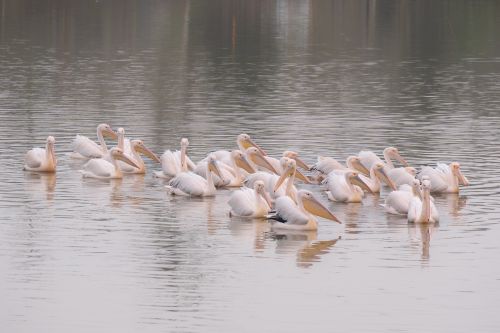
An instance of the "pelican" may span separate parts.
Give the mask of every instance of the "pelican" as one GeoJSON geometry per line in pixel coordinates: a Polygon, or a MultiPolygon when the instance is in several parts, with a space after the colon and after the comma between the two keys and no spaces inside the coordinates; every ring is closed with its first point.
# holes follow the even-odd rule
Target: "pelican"
{"type": "Polygon", "coordinates": [[[430,196],[431,186],[431,181],[425,178],[422,183],[422,193],[421,198],[417,196],[413,196],[409,204],[408,215],[408,222],[417,223],[435,223],[439,221],[439,214],[430,196]]]}
{"type": "Polygon", "coordinates": [[[360,158],[357,156],[350,156],[346,159],[346,163],[347,167],[342,164],[333,158],[329,157],[322,156],[318,156],[317,163],[310,169],[316,171],[326,175],[335,170],[343,170],[350,169],[354,171],[357,171],[367,176],[370,174],[369,170],[361,162],[360,158]]]}
{"type": "Polygon", "coordinates": [[[336,222],[341,223],[334,214],[327,209],[322,203],[318,201],[310,191],[304,190],[299,190],[297,193],[297,204],[290,197],[286,196],[279,197],[276,201],[275,206],[276,214],[268,217],[276,221],[272,226],[273,229],[282,229],[306,231],[312,231],[317,230],[318,226],[317,222],[313,215],[325,218],[336,222]]]}
{"type": "MultiPolygon", "coordinates": [[[[306,164],[298,157],[298,153],[291,151],[285,151],[282,156],[284,157],[295,160],[297,166],[301,167],[303,169],[308,170],[311,168],[306,164]]],[[[278,175],[281,175],[283,171],[281,164],[281,160],[267,156],[263,156],[272,166],[278,175]]],[[[296,178],[302,181],[308,185],[311,181],[301,172],[297,169],[295,174],[296,178]]]]}
{"type": "Polygon", "coordinates": [[[257,218],[262,218],[267,216],[271,208],[271,199],[265,189],[264,181],[255,181],[253,189],[244,187],[239,190],[233,192],[228,202],[231,207],[230,216],[237,216],[257,218]]]}
{"type": "Polygon", "coordinates": [[[207,179],[193,172],[182,172],[172,179],[166,187],[169,194],[173,195],[194,196],[214,196],[216,192],[216,187],[215,187],[212,173],[224,180],[219,167],[215,155],[209,155],[209,157],[206,166],[206,171],[207,179]]]}
{"type": "Polygon", "coordinates": [[[143,154],[159,164],[161,162],[157,155],[153,153],[150,149],[145,146],[142,140],[132,140],[130,143],[131,146],[132,156],[131,160],[139,167],[135,168],[126,163],[122,163],[119,165],[123,172],[125,173],[142,174],[146,174],[146,169],[145,164],[141,156],[143,154]]]}
{"type": "Polygon", "coordinates": [[[333,158],[329,157],[319,156],[318,157],[317,163],[310,169],[317,172],[316,177],[319,183],[325,179],[330,172],[335,171],[345,171],[350,170],[359,172],[365,176],[369,176],[370,172],[361,162],[360,158],[357,156],[349,156],[346,161],[347,167],[342,164],[333,158]]]}
{"type": "Polygon", "coordinates": [[[364,196],[363,189],[372,194],[370,187],[367,186],[359,176],[357,172],[351,170],[340,173],[332,172],[328,175],[327,182],[327,195],[330,200],[340,202],[360,202],[364,196]]]}
{"type": "Polygon", "coordinates": [[[24,170],[28,171],[51,172],[55,172],[57,163],[54,146],[55,142],[55,138],[52,136],[48,136],[46,140],[46,144],[45,148],[34,148],[30,150],[26,153],[25,158],[24,170]]]}
{"type": "Polygon", "coordinates": [[[107,137],[116,140],[117,138],[117,133],[115,133],[109,125],[105,124],[100,124],[97,128],[97,134],[99,145],[85,136],[80,135],[76,135],[72,145],[73,147],[73,152],[71,156],[74,158],[88,159],[95,158],[101,158],[105,156],[108,151],[104,138],[107,137]]]}
{"type": "Polygon", "coordinates": [[[362,181],[369,187],[372,193],[379,193],[381,188],[381,181],[385,182],[392,190],[396,190],[396,186],[392,179],[388,175],[385,170],[384,163],[380,162],[376,162],[378,163],[373,164],[370,170],[370,178],[360,174],[359,176],[362,181]]]}
{"type": "Polygon", "coordinates": [[[182,150],[173,152],[167,149],[161,156],[161,161],[162,171],[156,172],[155,173],[156,176],[162,178],[172,178],[178,175],[183,172],[192,171],[194,170],[196,166],[187,155],[187,149],[189,145],[189,140],[186,138],[182,138],[180,144],[182,150]]]}
{"type": "Polygon", "coordinates": [[[421,198],[420,183],[419,179],[413,179],[411,186],[405,185],[400,186],[399,190],[393,191],[389,193],[385,200],[385,204],[383,206],[387,213],[399,215],[408,215],[409,204],[413,197],[421,198]]]}
{"type": "Polygon", "coordinates": [[[294,199],[295,201],[296,197],[297,190],[293,183],[294,183],[296,172],[296,161],[285,157],[282,157],[280,161],[282,170],[281,177],[275,174],[271,174],[266,172],[259,172],[252,174],[248,176],[245,182],[245,186],[249,187],[253,187],[255,182],[259,180],[264,182],[265,186],[267,192],[271,193],[272,198],[275,198],[287,195],[294,199]],[[281,184],[288,178],[287,184],[285,189],[281,188],[281,184]]]}
{"type": "Polygon", "coordinates": [[[417,170],[413,167],[402,167],[398,168],[394,168],[387,170],[387,174],[392,181],[398,186],[405,185],[403,184],[411,185],[417,174],[417,170]]]}
{"type": "MultiPolygon", "coordinates": [[[[229,165],[222,162],[219,163],[220,170],[222,174],[225,181],[215,175],[214,176],[214,183],[216,187],[226,186],[229,187],[238,187],[242,186],[245,179],[245,176],[240,169],[240,168],[249,173],[255,173],[255,170],[248,161],[244,153],[239,150],[233,150],[230,156],[230,160],[231,164],[229,165]]],[[[205,159],[198,163],[193,171],[197,174],[205,178],[206,178],[206,168],[207,160],[205,159]]]]}
{"type": "MultiPolygon", "coordinates": [[[[388,147],[384,149],[383,154],[385,161],[385,165],[386,163],[388,169],[393,169],[394,167],[392,160],[394,158],[406,167],[409,166],[405,159],[400,155],[398,149],[394,147],[388,147]]],[[[362,151],[357,155],[361,158],[361,162],[368,170],[374,163],[379,162],[383,162],[376,154],[371,151],[362,151]]]]}
{"type": "MultiPolygon", "coordinates": [[[[263,156],[267,155],[265,151],[259,146],[254,142],[248,134],[243,133],[237,136],[237,145],[239,150],[245,153],[247,149],[252,147],[257,149],[259,153],[263,156]]],[[[217,160],[230,165],[231,161],[231,157],[230,156],[231,152],[226,150],[220,150],[210,153],[215,155],[217,160]]]]}
{"type": "Polygon", "coordinates": [[[459,193],[459,185],[469,186],[469,182],[467,178],[463,175],[460,168],[460,164],[457,162],[453,162],[448,165],[442,163],[438,163],[436,168],[428,167],[430,166],[423,167],[421,172],[418,176],[422,179],[423,176],[428,176],[430,180],[431,186],[431,192],[444,193],[459,193]]]}
{"type": "Polygon", "coordinates": [[[128,158],[120,148],[115,147],[110,150],[111,163],[104,159],[92,159],[87,162],[80,171],[84,177],[104,179],[118,179],[123,177],[122,171],[118,165],[117,160],[120,160],[136,168],[140,168],[135,162],[128,158]]]}

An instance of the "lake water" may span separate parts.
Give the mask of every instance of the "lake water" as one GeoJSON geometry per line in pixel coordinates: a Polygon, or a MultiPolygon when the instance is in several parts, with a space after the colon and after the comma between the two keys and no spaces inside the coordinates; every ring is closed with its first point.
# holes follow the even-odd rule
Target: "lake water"
{"type": "Polygon", "coordinates": [[[500,328],[500,189],[500,42],[499,1],[40,1],[1,1],[0,16],[0,324],[3,332],[293,332],[315,331],[382,332],[498,332],[500,328]],[[149,161],[147,176],[128,176],[119,182],[82,179],[78,172],[82,164],[67,157],[73,136],[78,133],[95,138],[95,125],[104,122],[126,129],[128,136],[141,139],[157,153],[178,147],[181,136],[191,139],[189,153],[195,162],[212,150],[235,147],[235,136],[247,131],[271,155],[279,157],[284,149],[296,150],[311,164],[319,153],[341,159],[367,148],[379,152],[392,144],[413,166],[459,161],[471,184],[457,195],[435,196],[442,221],[434,226],[408,225],[405,218],[388,216],[379,205],[387,193],[367,197],[362,204],[329,203],[317,187],[309,186],[345,224],[339,225],[322,219],[317,233],[273,233],[266,221],[244,221],[227,217],[230,190],[220,190],[214,199],[168,198],[161,180],[152,178],[151,170],[160,168],[149,161]],[[56,176],[22,172],[23,154],[33,146],[42,146],[47,135],[55,135],[59,165],[56,176]]]}

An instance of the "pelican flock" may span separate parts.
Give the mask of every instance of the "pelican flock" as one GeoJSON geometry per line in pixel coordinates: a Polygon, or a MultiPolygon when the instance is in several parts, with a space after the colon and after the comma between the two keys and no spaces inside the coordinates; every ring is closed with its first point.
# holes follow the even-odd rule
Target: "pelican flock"
{"type": "MultiPolygon", "coordinates": [[[[130,174],[146,174],[146,167],[141,155],[161,164],[161,170],[153,172],[155,177],[166,179],[165,191],[170,195],[181,196],[206,197],[215,196],[220,190],[233,188],[228,204],[230,217],[267,219],[274,229],[281,229],[310,231],[318,228],[318,218],[342,223],[323,201],[332,201],[336,210],[341,209],[344,203],[362,203],[365,197],[382,193],[385,197],[383,207],[387,213],[405,216],[409,223],[435,223],[439,221],[439,212],[430,193],[458,193],[461,186],[469,186],[469,181],[462,172],[458,161],[449,164],[437,163],[436,167],[424,166],[420,169],[410,166],[395,147],[389,147],[383,150],[383,159],[371,151],[364,150],[347,158],[344,164],[331,157],[318,156],[316,163],[309,166],[296,151],[284,150],[280,158],[271,157],[247,134],[237,135],[235,149],[213,151],[196,164],[188,155],[189,140],[185,138],[180,139],[180,150],[172,151],[168,149],[159,157],[139,139],[125,138],[125,130],[119,127],[116,132],[107,124],[99,124],[97,128],[97,142],[78,134],[73,141],[71,157],[85,160],[80,172],[82,176],[101,179],[118,179],[130,174]],[[320,187],[323,191],[325,200],[321,200],[309,190],[299,186],[320,187]],[[105,139],[117,140],[116,146],[109,149],[105,139]],[[394,162],[399,162],[401,166],[396,166],[394,162]]],[[[46,140],[45,148],[33,148],[26,153],[23,170],[33,172],[56,172],[55,137],[49,136],[46,140]]]]}

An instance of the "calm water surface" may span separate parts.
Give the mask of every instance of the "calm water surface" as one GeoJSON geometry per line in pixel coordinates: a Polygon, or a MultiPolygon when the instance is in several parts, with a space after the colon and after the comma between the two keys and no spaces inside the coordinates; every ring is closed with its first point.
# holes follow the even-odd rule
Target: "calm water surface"
{"type": "MultiPolygon", "coordinates": [[[[65,2],[47,1],[1,1],[0,36],[0,322],[3,332],[294,332],[302,331],[497,332],[500,328],[500,204],[499,150],[500,128],[500,4],[496,1],[95,1],[65,2]],[[285,148],[298,151],[312,164],[318,154],[344,159],[362,149],[380,150],[392,144],[415,166],[458,160],[472,184],[458,195],[435,196],[442,221],[434,227],[408,225],[404,218],[386,215],[379,206],[386,194],[367,197],[362,204],[327,204],[345,224],[338,225],[322,219],[317,233],[273,233],[265,221],[244,221],[227,217],[230,190],[220,190],[214,199],[168,198],[161,182],[150,175],[127,177],[120,181],[83,180],[77,172],[82,164],[67,157],[73,136],[78,133],[94,137],[96,124],[104,122],[125,127],[130,137],[141,138],[156,152],[177,147],[181,136],[190,137],[190,154],[196,161],[213,149],[235,147],[235,135],[248,131],[270,154],[278,157],[285,148]],[[21,171],[24,152],[43,143],[48,134],[57,137],[58,175],[29,174],[21,171]]],[[[326,198],[315,186],[310,188],[326,202],[326,198]]],[[[149,170],[160,168],[148,161],[149,170]]]]}

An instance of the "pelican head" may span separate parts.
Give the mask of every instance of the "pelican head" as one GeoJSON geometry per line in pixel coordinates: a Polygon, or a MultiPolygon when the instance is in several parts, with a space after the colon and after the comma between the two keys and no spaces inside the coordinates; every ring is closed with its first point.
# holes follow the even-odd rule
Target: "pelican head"
{"type": "Polygon", "coordinates": [[[374,170],[375,174],[378,178],[386,183],[392,190],[396,190],[398,188],[397,187],[387,174],[385,170],[385,164],[381,162],[376,162],[372,167],[374,170]]]}
{"type": "Polygon", "coordinates": [[[467,186],[470,184],[468,180],[462,173],[460,168],[460,164],[457,162],[453,162],[450,164],[450,168],[453,175],[457,177],[460,184],[466,186],[467,186]]]}
{"type": "Polygon", "coordinates": [[[360,187],[362,189],[370,193],[373,193],[369,186],[367,186],[359,176],[359,175],[357,172],[349,171],[346,174],[346,178],[352,185],[356,185],[360,187]]]}
{"type": "Polygon", "coordinates": [[[283,171],[279,178],[275,184],[273,191],[276,192],[286,179],[295,175],[296,171],[296,164],[295,160],[286,157],[282,157],[281,162],[283,170],[283,171]]]}
{"type": "Polygon", "coordinates": [[[240,148],[247,149],[251,147],[253,147],[257,148],[262,155],[265,156],[267,155],[266,152],[255,143],[248,134],[243,133],[239,135],[238,134],[237,143],[240,148]]]}
{"type": "MultiPolygon", "coordinates": [[[[420,198],[421,198],[421,194],[420,187],[421,184],[419,180],[415,178],[415,179],[412,180],[411,186],[413,195],[417,196],[420,198]]],[[[428,178],[424,180],[424,181],[429,179],[428,178]]],[[[425,175],[423,178],[426,177],[425,175]]]]}
{"type": "Polygon", "coordinates": [[[224,177],[223,177],[219,167],[218,162],[215,155],[214,154],[210,154],[208,157],[207,163],[208,171],[213,173],[219,177],[225,184],[226,182],[226,181],[224,177]]]}
{"type": "Polygon", "coordinates": [[[297,152],[291,151],[285,151],[283,154],[284,157],[287,157],[295,160],[297,164],[297,166],[305,170],[309,171],[311,167],[310,167],[304,162],[300,159],[297,152]]]}
{"type": "Polygon", "coordinates": [[[103,136],[106,137],[116,140],[118,138],[117,133],[113,131],[111,127],[107,124],[100,124],[97,129],[98,131],[98,132],[102,133],[103,136]]]}
{"type": "Polygon", "coordinates": [[[55,143],[55,138],[52,136],[48,136],[46,140],[46,142],[48,145],[52,145],[52,147],[55,143]]]}
{"type": "Polygon", "coordinates": [[[247,148],[245,152],[249,159],[251,161],[257,165],[262,167],[268,170],[273,173],[278,174],[279,174],[273,166],[266,160],[264,156],[258,148],[254,147],[249,147],[251,148],[247,148]]]}
{"type": "Polygon", "coordinates": [[[116,160],[120,160],[134,167],[139,169],[139,166],[133,161],[128,158],[124,153],[122,149],[118,148],[115,147],[110,150],[111,156],[116,160]]]}
{"type": "Polygon", "coordinates": [[[181,147],[186,148],[189,146],[189,140],[186,138],[182,138],[180,143],[181,147]]]}
{"type": "Polygon", "coordinates": [[[158,163],[162,162],[161,161],[157,155],[153,153],[150,149],[145,146],[142,140],[133,140],[132,139],[131,144],[134,150],[145,155],[146,156],[150,158],[154,161],[158,163]]]}
{"type": "Polygon", "coordinates": [[[328,209],[318,200],[314,196],[312,192],[305,190],[299,190],[297,194],[298,201],[302,203],[303,208],[310,213],[323,218],[331,220],[340,223],[342,222],[328,209]]]}
{"type": "Polygon", "coordinates": [[[386,155],[397,160],[398,161],[407,168],[409,165],[405,159],[401,156],[397,148],[393,147],[389,147],[384,149],[384,155],[386,155]]]}
{"type": "Polygon", "coordinates": [[[231,157],[232,157],[237,167],[241,168],[248,172],[249,173],[255,173],[255,169],[251,166],[243,153],[239,150],[233,150],[231,153],[231,157]]]}
{"type": "Polygon", "coordinates": [[[262,196],[263,199],[265,200],[269,207],[272,207],[272,200],[269,195],[266,191],[264,182],[261,180],[259,180],[254,183],[254,188],[255,192],[262,196]]]}
{"type": "Polygon", "coordinates": [[[365,176],[369,176],[370,175],[370,171],[362,164],[361,159],[357,156],[349,156],[346,161],[348,167],[361,173],[365,175],[365,176]]]}

